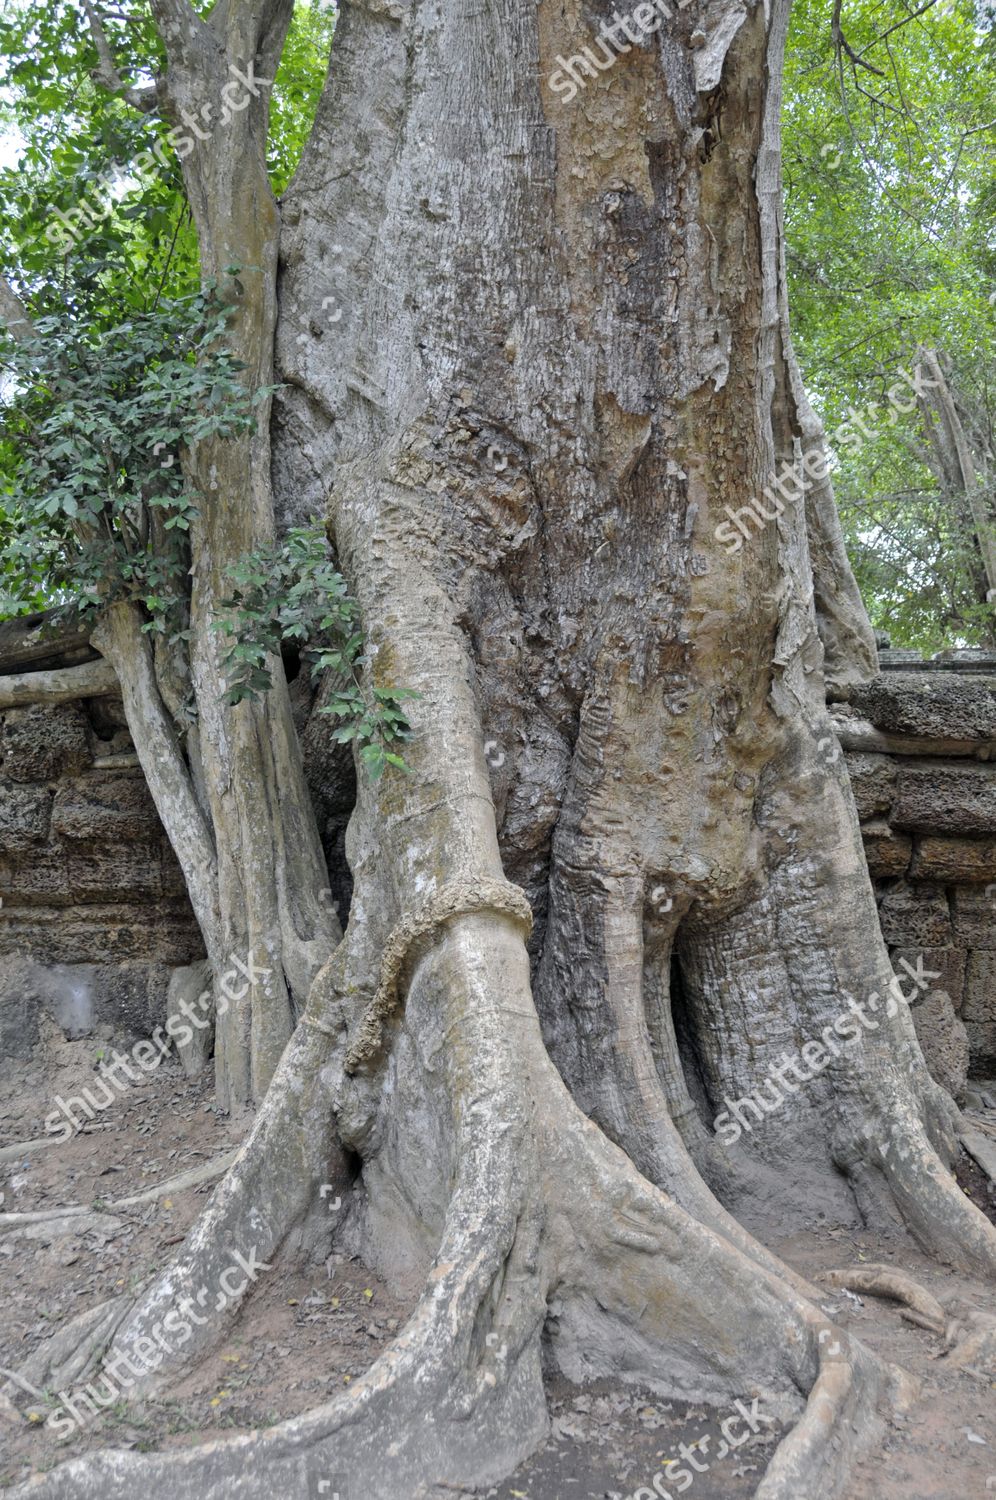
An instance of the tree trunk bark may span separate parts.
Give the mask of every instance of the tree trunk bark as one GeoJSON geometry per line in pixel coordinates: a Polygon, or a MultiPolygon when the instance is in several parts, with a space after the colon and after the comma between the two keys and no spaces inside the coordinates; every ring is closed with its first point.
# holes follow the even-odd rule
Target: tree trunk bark
{"type": "MultiPolygon", "coordinates": [[[[199,444],[187,467],[201,499],[191,534],[190,670],[197,709],[198,747],[213,845],[207,864],[192,865],[168,800],[159,808],[192,891],[207,876],[216,883],[217,925],[203,931],[215,971],[238,958],[247,974],[237,997],[217,1009],[215,1044],[217,1099],[226,1110],[263,1098],[314,978],[342,934],[332,908],[323,898],[329,879],[305,780],[281,662],[270,661],[273,688],[260,699],[230,707],[223,702],[225,679],[217,624],[223,616],[221,601],[233,590],[226,570],[237,559],[274,539],[268,399],[259,404],[257,433],[234,439],[211,438],[199,444]]],[[[265,169],[269,94],[292,11],[292,0],[237,0],[201,20],[184,0],[154,0],[152,9],[170,64],[158,87],[161,109],[192,143],[183,158],[184,178],[198,233],[203,276],[232,304],[229,347],[245,368],[244,380],[252,392],[272,384],[279,218],[265,169]]]]}
{"type": "Polygon", "coordinates": [[[0,678],[0,710],[37,703],[59,703],[81,698],[116,695],[120,687],[114,672],[106,662],[94,661],[75,666],[8,675],[0,678]]]}
{"type": "MultiPolygon", "coordinates": [[[[593,41],[591,16],[563,4],[364,3],[342,7],[330,85],[284,215],[277,364],[287,385],[274,426],[278,499],[286,517],[325,498],[340,561],[363,609],[374,686],[414,688],[408,775],[360,782],[346,850],[355,884],[346,937],[321,973],[242,1154],[166,1274],[148,1288],[116,1333],[113,1350],[134,1349],[185,1289],[214,1284],[228,1245],[252,1245],[267,1260],[292,1231],[326,1250],[312,1207],[328,1181],[348,1200],[336,1232],[401,1290],[426,1288],[403,1335],[348,1393],[265,1434],[175,1455],[104,1454],[47,1475],[32,1500],[120,1500],[158,1482],[182,1499],[268,1495],[336,1467],[364,1497],[439,1497],[447,1486],[494,1483],[544,1435],[543,1358],[576,1380],[604,1374],[710,1403],[752,1393],[794,1425],[756,1493],[769,1500],[844,1493],[849,1463],[905,1389],[899,1376],[828,1325],[812,1291],[742,1225],[775,1206],[783,1231],[816,1201],[839,1223],[902,1218],[924,1246],[961,1264],[996,1272],[996,1234],[947,1173],[957,1111],[927,1074],[904,1006],[830,1064],[734,1153],[712,1130],[713,1116],[858,1000],[891,983],[848,782],[825,708],[824,645],[841,680],[868,672],[874,657],[826,489],[732,520],[819,443],[790,358],[781,259],[778,109],[787,4],[747,10],[734,0],[683,10],[566,101],[545,80],[593,41]]],[[[162,1363],[151,1384],[210,1349],[224,1323],[219,1315],[162,1363]]]]}
{"type": "Polygon", "coordinates": [[[992,512],[992,501],[980,482],[979,470],[950,386],[935,350],[920,347],[917,356],[924,373],[925,392],[919,396],[919,406],[930,443],[931,464],[943,495],[952,501],[961,519],[964,531],[974,540],[977,551],[977,577],[980,602],[996,604],[996,517],[992,512]]]}

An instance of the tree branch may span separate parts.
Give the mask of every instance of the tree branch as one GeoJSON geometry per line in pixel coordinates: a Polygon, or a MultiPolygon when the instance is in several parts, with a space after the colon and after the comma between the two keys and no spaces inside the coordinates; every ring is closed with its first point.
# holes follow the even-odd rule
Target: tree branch
{"type": "Polygon", "coordinates": [[[883,71],[864,61],[861,55],[856,53],[847,41],[843,33],[840,20],[842,0],[835,0],[834,8],[831,23],[831,35],[838,55],[844,51],[854,66],[860,66],[881,77],[887,76],[883,71]]]}
{"type": "Polygon", "coordinates": [[[861,60],[866,52],[897,30],[908,24],[931,8],[938,0],[926,0],[925,4],[918,9],[892,25],[887,30],[865,46],[860,53],[857,60],[861,60]]]}
{"type": "Polygon", "coordinates": [[[922,346],[917,350],[918,360],[926,367],[933,392],[930,396],[918,396],[925,425],[937,449],[944,477],[953,493],[964,499],[975,534],[989,593],[996,592],[996,538],[992,519],[988,513],[987,497],[979,484],[975,463],[946,378],[933,348],[922,346]]]}
{"type": "Polygon", "coordinates": [[[125,84],[116,66],[101,17],[91,0],[80,0],[87,19],[98,56],[98,66],[90,75],[106,89],[122,98],[139,112],[148,113],[154,111],[157,105],[157,91],[154,85],[138,88],[125,84]]]}
{"type": "Polygon", "coordinates": [[[197,13],[188,0],[149,0],[149,8],[170,64],[181,66],[188,65],[195,50],[201,49],[211,34],[211,28],[197,13]]]}
{"type": "Polygon", "coordinates": [[[116,695],[120,690],[117,676],[112,666],[105,659],[70,667],[22,673],[0,678],[0,710],[38,703],[58,703],[85,697],[116,695]]]}

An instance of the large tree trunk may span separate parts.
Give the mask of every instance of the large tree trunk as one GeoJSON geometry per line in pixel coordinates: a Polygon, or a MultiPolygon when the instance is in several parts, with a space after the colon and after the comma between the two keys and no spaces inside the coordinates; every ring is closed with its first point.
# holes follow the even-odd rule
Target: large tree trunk
{"type": "MultiPolygon", "coordinates": [[[[285,203],[277,364],[292,388],[278,412],[275,474],[285,511],[327,495],[334,543],[364,611],[375,685],[416,689],[408,774],[361,785],[346,848],[356,886],[345,938],[318,979],[242,1155],[178,1255],[122,1322],[113,1349],[133,1349],[184,1289],[212,1285],[233,1243],[270,1259],[294,1227],[319,1244],[318,1184],[342,1186],[349,1243],[398,1286],[427,1288],[400,1339],[346,1395],[262,1435],[171,1456],[112,1454],[63,1466],[31,1492],[35,1500],[122,1500],[157,1482],[192,1500],[268,1496],[336,1468],[364,1498],[438,1496],[443,1485],[494,1482],[545,1431],[540,1352],[572,1378],[610,1375],[698,1401],[758,1393],[772,1413],[797,1421],[756,1493],[768,1500],[835,1495],[901,1381],[842,1333],[832,1337],[809,1289],[744,1228],[763,1201],[790,1222],[816,1199],[837,1222],[902,1218],[924,1247],[985,1272],[996,1271],[996,1234],[946,1172],[957,1111],[926,1073],[905,1006],[844,1052],[734,1154],[712,1132],[711,1117],[848,1007],[891,983],[846,777],[825,712],[821,623],[841,681],[873,659],[825,488],[729,545],[728,519],[818,441],[790,359],[780,258],[778,94],[787,5],[688,9],[566,103],[543,80],[593,38],[576,7],[443,0],[442,5],[345,5],[338,26],[332,77],[300,175],[285,203]],[[816,618],[835,573],[844,586],[832,620],[816,618]],[[351,1191],[346,1152],[363,1162],[351,1191]],[[322,325],[330,297],[343,315],[322,325]]],[[[206,1324],[149,1382],[211,1347],[221,1319],[206,1324]]]]}

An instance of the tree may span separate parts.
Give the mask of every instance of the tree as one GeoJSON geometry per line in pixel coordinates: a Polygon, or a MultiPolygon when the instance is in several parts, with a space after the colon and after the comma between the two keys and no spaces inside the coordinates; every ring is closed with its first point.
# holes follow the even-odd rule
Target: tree
{"type": "MultiPolygon", "coordinates": [[[[942,495],[959,517],[963,532],[973,540],[970,567],[980,599],[996,604],[996,517],[991,500],[992,486],[987,474],[993,457],[989,436],[991,428],[987,414],[969,413],[963,400],[959,402],[935,350],[920,349],[921,362],[929,382],[929,389],[920,401],[923,423],[931,447],[924,458],[935,475],[942,495]]],[[[996,643],[996,609],[989,612],[990,640],[996,643]]]]}
{"type": "MultiPolygon", "coordinates": [[[[264,104],[249,108],[233,138],[205,140],[183,163],[207,277],[248,265],[235,347],[258,383],[269,384],[273,321],[281,392],[270,429],[227,450],[210,437],[192,455],[208,563],[191,618],[211,615],[226,563],[256,545],[268,508],[269,459],[281,525],[325,502],[339,563],[363,614],[371,687],[414,691],[407,771],[359,779],[347,850],[355,887],[344,937],[317,976],[238,1160],[161,1278],[46,1345],[46,1362],[148,1353],[149,1385],[205,1353],[240,1306],[236,1297],[168,1353],[152,1341],[179,1297],[215,1284],[233,1246],[259,1257],[328,1248],[321,1189],[331,1183],[367,1260],[400,1286],[426,1288],[406,1329],[363,1379],[328,1405],[261,1434],[169,1455],[110,1453],[64,1465],[33,1484],[33,1499],[128,1497],[161,1484],[179,1497],[268,1496],[335,1467],[364,1495],[442,1495],[447,1484],[494,1480],[536,1444],[546,1425],[540,1350],[571,1378],[616,1374],[710,1401],[753,1392],[794,1424],[757,1491],[765,1500],[832,1493],[904,1383],[859,1344],[831,1328],[814,1292],[740,1224],[758,1194],[790,1219],[819,1196],[837,1216],[904,1222],[931,1253],[990,1274],[996,1269],[996,1232],[949,1176],[959,1125],[954,1103],[928,1076],[881,939],[851,795],[825,710],[825,686],[866,679],[875,650],[840,540],[818,422],[806,401],[787,330],[779,176],[779,86],[788,9],[682,8],[597,73],[576,60],[593,39],[581,14],[507,7],[348,5],[339,16],[329,81],[298,173],[282,200],[280,241],[264,175],[264,104]],[[786,1084],[778,1135],[729,1128],[765,1073],[786,1084]],[[213,461],[243,505],[211,508],[206,479],[213,461]],[[806,1042],[808,1084],[786,1082],[795,1049],[806,1042]]],[[[224,0],[203,20],[181,0],[151,0],[168,61],[156,92],[171,119],[218,90],[229,62],[270,77],[289,14],[284,0],[224,0]]],[[[251,830],[261,787],[281,786],[255,744],[223,763],[251,830]]],[[[224,738],[202,729],[203,754],[219,754],[224,738]]],[[[205,644],[201,681],[218,669],[205,644]]]]}
{"type": "MultiPolygon", "coordinates": [[[[132,87],[122,80],[103,19],[93,4],[83,7],[90,29],[97,81],[142,113],[155,109],[173,127],[167,139],[182,161],[183,181],[197,233],[201,275],[234,310],[227,350],[249,390],[265,393],[256,427],[233,437],[223,426],[183,449],[184,478],[200,501],[190,518],[190,592],[183,602],[183,628],[153,647],[145,631],[146,615],[132,599],[111,599],[91,639],[117,672],[138,753],[161,818],[180,861],[216,979],[224,973],[234,952],[249,961],[245,993],[217,1008],[216,1065],[219,1103],[228,1109],[262,1097],[318,969],[341,933],[334,912],[320,897],[329,882],[309,803],[281,663],[272,654],[266,664],[271,690],[233,705],[223,701],[224,643],[216,624],[232,585],[226,571],[233,562],[274,541],[268,436],[278,224],[266,163],[268,92],[290,22],[291,5],[256,13],[239,6],[219,32],[182,6],[155,8],[156,58],[165,44],[166,65],[155,85],[132,87]],[[189,724],[178,709],[187,683],[192,690],[197,720],[189,724]]],[[[12,330],[23,338],[32,321],[16,314],[12,330]]],[[[149,191],[158,203],[164,187],[157,179],[149,191]]],[[[57,13],[55,46],[66,39],[57,13]]],[[[106,224],[97,231],[105,244],[113,235],[106,224]]],[[[91,283],[101,287],[99,259],[91,283]]]]}
{"type": "Polygon", "coordinates": [[[785,161],[789,283],[797,345],[809,388],[831,435],[835,482],[849,554],[874,623],[888,629],[895,643],[932,650],[951,644],[993,643],[996,624],[985,560],[996,519],[988,470],[994,414],[991,374],[994,353],[993,128],[993,17],[967,3],[908,8],[885,20],[874,1],[854,0],[837,12],[835,27],[821,23],[822,6],[799,0],[794,7],[786,84],[785,161]],[[936,381],[899,410],[886,396],[895,381],[922,361],[921,348],[939,351],[946,397],[936,381]],[[972,455],[973,481],[967,493],[961,463],[938,453],[936,400],[954,404],[963,429],[962,460],[972,455]]]}

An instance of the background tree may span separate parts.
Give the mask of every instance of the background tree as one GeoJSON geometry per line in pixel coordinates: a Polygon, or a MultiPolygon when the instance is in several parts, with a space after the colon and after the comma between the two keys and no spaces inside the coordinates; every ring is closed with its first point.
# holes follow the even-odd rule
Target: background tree
{"type": "MultiPolygon", "coordinates": [[[[838,1222],[904,1222],[927,1251],[991,1275],[996,1268],[996,1232],[950,1177],[959,1113],[926,1072],[906,1006],[890,1006],[861,1046],[825,1048],[819,1073],[786,1101],[779,1132],[728,1148],[711,1119],[847,1010],[892,986],[850,791],[825,710],[825,688],[871,675],[875,648],[843,551],[819,435],[791,350],[783,276],[779,128],[786,5],[684,7],[568,101],[546,83],[555,66],[591,43],[593,19],[577,5],[362,3],[342,8],[326,88],[298,171],[277,215],[265,179],[264,107],[197,145],[182,163],[205,276],[227,290],[225,266],[243,266],[231,347],[253,388],[270,384],[273,321],[282,391],[271,425],[234,440],[207,434],[187,457],[199,498],[190,631],[201,748],[231,779],[215,790],[237,803],[258,888],[299,890],[304,874],[283,869],[265,792],[293,797],[249,734],[280,734],[278,676],[226,760],[217,696],[216,614],[228,566],[270,539],[270,459],[281,525],[325,505],[340,565],[363,614],[367,691],[412,690],[409,772],[359,779],[346,849],[355,885],[344,937],[318,976],[238,1160],[167,1269],[147,1287],[49,1340],[29,1378],[42,1385],[143,1350],[179,1296],[214,1284],[234,1244],[268,1261],[287,1243],[325,1255],[329,1235],[319,1187],[332,1184],[345,1203],[335,1229],[399,1289],[425,1289],[405,1330],[359,1382],[320,1408],[257,1435],[168,1455],[115,1452],[61,1466],[31,1486],[32,1500],[125,1498],[160,1485],[190,1500],[300,1488],[334,1465],[366,1496],[438,1494],[454,1483],[492,1482],[544,1434],[543,1358],[572,1378],[611,1375],[714,1401],[751,1391],[793,1425],[759,1487],[762,1500],[833,1494],[903,1383],[857,1343],[829,1330],[815,1293],[742,1226],[763,1202],[788,1227],[818,1200],[838,1222]],[[780,513],[731,552],[722,528],[780,472],[798,476],[780,513]]],[[[289,17],[280,0],[223,0],[204,18],[180,0],[151,0],[159,37],[156,101],[171,122],[216,97],[229,60],[270,77],[289,17]]],[[[149,1357],[151,1385],[206,1352],[239,1308],[230,1301],[172,1353],[149,1357]]]]}
{"type": "Polygon", "coordinates": [[[996,97],[992,14],[970,4],[907,6],[895,15],[863,0],[837,8],[828,26],[823,4],[800,0],[794,7],[786,80],[785,163],[788,268],[796,339],[808,387],[831,434],[857,410],[869,434],[852,444],[831,441],[838,465],[834,475],[849,550],[873,623],[889,630],[895,643],[926,649],[996,641],[992,575],[996,528],[992,457],[996,398],[992,378],[996,324],[996,243],[994,239],[996,97]],[[886,395],[902,368],[912,372],[924,347],[942,363],[944,391],[936,384],[906,416],[891,409],[886,395]]]}

